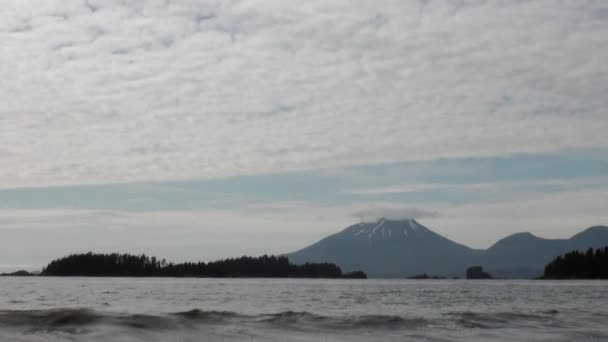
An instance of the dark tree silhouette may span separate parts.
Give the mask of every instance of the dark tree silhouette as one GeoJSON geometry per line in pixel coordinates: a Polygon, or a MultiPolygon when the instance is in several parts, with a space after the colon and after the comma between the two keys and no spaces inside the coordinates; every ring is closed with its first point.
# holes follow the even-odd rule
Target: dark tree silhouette
{"type": "Polygon", "coordinates": [[[608,246],[594,251],[591,247],[584,253],[577,251],[573,251],[558,257],[546,265],[542,279],[608,279],[608,246]]]}
{"type": "Polygon", "coordinates": [[[471,266],[473,267],[469,267],[466,271],[466,279],[492,279],[492,276],[488,273],[483,271],[483,270],[482,266],[471,266]]]}
{"type": "Polygon", "coordinates": [[[53,276],[107,276],[162,277],[269,277],[320,278],[366,278],[366,274],[360,271],[343,274],[341,269],[337,265],[329,263],[308,263],[301,265],[291,264],[287,257],[277,256],[243,257],[220,260],[207,263],[201,262],[167,263],[164,258],[160,262],[157,258],[144,255],[116,254],[95,254],[90,252],[85,254],[75,254],[52,261],[42,270],[42,275],[53,276]]]}

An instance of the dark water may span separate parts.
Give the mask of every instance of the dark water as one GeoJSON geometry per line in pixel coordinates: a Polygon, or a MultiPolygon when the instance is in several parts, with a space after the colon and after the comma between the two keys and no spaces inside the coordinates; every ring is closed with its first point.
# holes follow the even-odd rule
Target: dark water
{"type": "Polygon", "coordinates": [[[608,341],[608,282],[594,281],[476,281],[454,280],[386,280],[212,279],[48,278],[0,278],[0,341],[608,341]]]}

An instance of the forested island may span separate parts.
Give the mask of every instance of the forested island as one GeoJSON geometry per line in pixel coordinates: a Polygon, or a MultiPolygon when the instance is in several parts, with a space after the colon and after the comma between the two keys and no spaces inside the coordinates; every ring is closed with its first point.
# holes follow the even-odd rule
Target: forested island
{"type": "Polygon", "coordinates": [[[558,257],[546,265],[542,279],[608,279],[608,246],[603,249],[596,249],[595,251],[591,248],[585,252],[573,251],[558,257]]]}
{"type": "Polygon", "coordinates": [[[466,271],[466,279],[492,279],[492,276],[488,273],[483,270],[482,266],[471,266],[473,267],[469,267],[466,271]]]}
{"type": "Polygon", "coordinates": [[[64,276],[145,277],[249,277],[284,278],[367,278],[366,274],[361,271],[343,273],[340,267],[331,263],[307,263],[300,265],[290,263],[287,257],[281,256],[242,257],[226,259],[210,262],[195,262],[173,263],[144,255],[118,254],[95,254],[91,252],[84,254],[75,254],[51,261],[40,273],[44,276],[64,276]]]}

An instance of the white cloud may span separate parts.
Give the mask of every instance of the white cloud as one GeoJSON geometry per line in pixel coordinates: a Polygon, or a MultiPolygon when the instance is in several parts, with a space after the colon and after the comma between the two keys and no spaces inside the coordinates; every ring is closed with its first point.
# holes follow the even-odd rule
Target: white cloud
{"type": "Polygon", "coordinates": [[[585,187],[605,187],[608,182],[608,177],[577,177],[575,178],[555,178],[524,180],[514,180],[477,183],[417,183],[397,184],[390,186],[363,188],[358,188],[350,190],[346,190],[344,193],[358,195],[384,195],[408,193],[422,192],[431,190],[438,191],[442,191],[447,193],[460,190],[469,191],[498,190],[505,192],[513,191],[517,193],[521,193],[522,187],[532,187],[555,186],[559,187],[562,191],[569,190],[576,190],[585,187]]]}
{"type": "Polygon", "coordinates": [[[379,207],[374,207],[354,212],[352,216],[364,222],[373,222],[380,218],[384,218],[393,220],[412,219],[430,218],[439,217],[440,213],[433,211],[429,211],[411,207],[411,208],[380,207],[379,207]]]}
{"type": "Polygon", "coordinates": [[[520,152],[541,152],[590,147],[608,148],[604,135],[608,128],[606,88],[608,84],[608,27],[604,2],[566,3],[551,1],[518,2],[514,1],[470,2],[436,1],[308,1],[294,6],[291,2],[254,0],[242,1],[26,1],[0,0],[0,184],[7,186],[210,177],[446,157],[499,155],[520,152]]]}
{"type": "Polygon", "coordinates": [[[441,189],[441,190],[452,189],[465,189],[469,190],[476,189],[482,189],[496,186],[499,184],[481,183],[452,184],[430,183],[412,183],[408,184],[403,184],[391,186],[355,189],[346,191],[346,193],[358,195],[375,195],[394,194],[416,192],[441,189]]]}

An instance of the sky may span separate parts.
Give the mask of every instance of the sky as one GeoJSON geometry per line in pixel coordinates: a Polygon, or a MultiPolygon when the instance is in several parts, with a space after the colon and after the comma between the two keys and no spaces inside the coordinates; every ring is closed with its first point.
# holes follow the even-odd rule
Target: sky
{"type": "Polygon", "coordinates": [[[590,226],[608,223],[608,11],[607,1],[527,0],[387,0],[367,1],[349,0],[292,2],[283,0],[0,0],[0,270],[36,269],[57,256],[84,251],[146,253],[176,261],[291,252],[357,222],[384,218],[412,218],[446,237],[475,248],[487,248],[502,237],[525,230],[546,238],[566,238],[590,226]]]}

